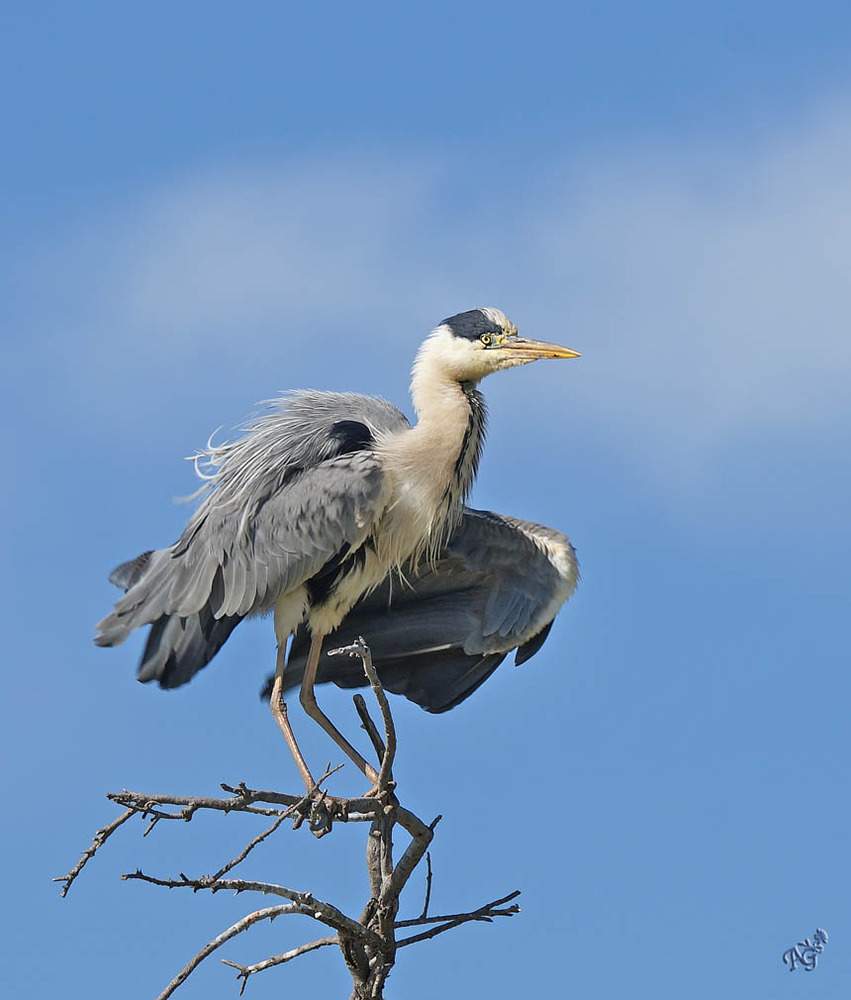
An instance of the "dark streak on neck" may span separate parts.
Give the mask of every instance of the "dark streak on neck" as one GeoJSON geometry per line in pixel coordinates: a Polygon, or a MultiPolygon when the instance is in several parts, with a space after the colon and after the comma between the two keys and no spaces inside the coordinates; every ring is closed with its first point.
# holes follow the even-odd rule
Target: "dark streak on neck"
{"type": "Polygon", "coordinates": [[[445,499],[454,492],[458,493],[456,499],[463,502],[469,492],[477,472],[485,435],[487,414],[484,398],[472,382],[460,382],[459,386],[465,397],[469,410],[468,420],[459,452],[453,470],[453,477],[444,494],[445,499]]]}

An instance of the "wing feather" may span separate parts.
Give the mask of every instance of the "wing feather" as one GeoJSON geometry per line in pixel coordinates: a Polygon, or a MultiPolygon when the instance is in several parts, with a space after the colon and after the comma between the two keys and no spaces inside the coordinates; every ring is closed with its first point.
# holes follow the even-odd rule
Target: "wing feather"
{"type": "MultiPolygon", "coordinates": [[[[358,602],[327,643],[343,644],[362,634],[370,646],[376,667],[388,690],[402,694],[431,712],[445,711],[467,698],[496,668],[510,651],[517,649],[516,662],[522,662],[539,650],[557,613],[575,588],[579,573],[575,553],[567,537],[554,529],[493,513],[466,509],[461,522],[435,564],[424,561],[403,580],[395,576],[358,602]]],[[[358,663],[322,659],[317,680],[332,681],[343,687],[363,685],[364,679],[358,663]]],[[[294,638],[285,676],[287,689],[301,683],[309,639],[301,629],[294,638]]]]}
{"type": "Polygon", "coordinates": [[[112,580],[127,590],[110,614],[98,624],[98,645],[118,645],[136,627],[155,624],[143,664],[144,679],[157,678],[169,687],[183,682],[208,661],[243,616],[270,609],[279,597],[305,583],[343,547],[356,550],[365,540],[388,503],[390,490],[376,455],[369,447],[375,434],[408,426],[404,416],[386,401],[353,395],[311,392],[296,394],[247,427],[248,434],[232,443],[208,448],[203,455],[215,469],[202,491],[205,497],[177,542],[169,548],[147,553],[113,571],[112,580]],[[182,665],[175,660],[175,650],[182,650],[187,662],[182,665]]]}

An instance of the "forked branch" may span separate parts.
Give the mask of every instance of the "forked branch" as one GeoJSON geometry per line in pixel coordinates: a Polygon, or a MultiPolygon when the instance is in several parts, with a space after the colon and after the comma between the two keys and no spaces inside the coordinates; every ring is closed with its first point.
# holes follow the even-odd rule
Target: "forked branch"
{"type": "Polygon", "coordinates": [[[222,961],[236,970],[241,994],[251,976],[332,944],[339,947],[353,980],[352,1000],[380,1000],[387,976],[395,963],[397,949],[425,941],[471,921],[489,922],[519,913],[518,890],[472,911],[428,916],[432,887],[432,868],[427,852],[440,817],[427,824],[398,803],[392,771],[397,742],[391,710],[363,638],[331,654],[359,656],[381,715],[383,739],[359,694],[354,702],[377,756],[379,767],[375,789],[368,795],[351,799],[330,795],[323,785],[339,769],[330,767],[304,796],[250,788],[244,783],[221,785],[228,797],[220,798],[137,793],[125,790],[107,797],[125,809],[117,819],[98,830],[92,843],[69,873],[53,880],[62,883],[63,898],[85,866],[118,828],[137,815],[145,824],[145,837],[163,820],[191,821],[197,812],[244,813],[271,818],[272,822],[212,875],[161,877],[137,870],[121,878],[164,887],[214,892],[254,893],[281,898],[287,901],[255,910],[226,929],[197,952],[156,999],[167,1000],[200,963],[220,947],[264,920],[292,914],[307,916],[334,932],[252,964],[222,961]],[[275,836],[287,818],[296,829],[305,824],[318,837],[328,834],[336,823],[369,822],[367,855],[370,895],[358,919],[310,893],[268,881],[228,877],[259,845],[275,836]],[[423,858],[427,857],[426,900],[419,918],[397,920],[400,895],[423,858]],[[393,831],[398,824],[411,838],[397,863],[393,857],[393,831]],[[397,939],[397,931],[420,927],[425,930],[397,939]]]}

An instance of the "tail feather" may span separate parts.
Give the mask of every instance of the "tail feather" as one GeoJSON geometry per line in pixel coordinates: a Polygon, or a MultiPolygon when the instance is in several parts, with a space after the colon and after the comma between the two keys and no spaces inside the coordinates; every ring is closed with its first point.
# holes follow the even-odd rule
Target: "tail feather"
{"type": "Polygon", "coordinates": [[[125,590],[125,596],[117,601],[113,611],[96,625],[95,644],[102,646],[113,646],[121,644],[134,629],[155,622],[165,614],[171,582],[169,550],[157,550],[145,553],[137,558],[119,566],[110,574],[109,581],[125,590]]]}
{"type": "Polygon", "coordinates": [[[173,616],[164,616],[153,623],[138,670],[138,679],[143,682],[156,680],[162,688],[174,688],[186,683],[200,670],[209,663],[242,619],[241,616],[226,616],[216,619],[206,607],[199,613],[185,617],[173,616]]]}
{"type": "Polygon", "coordinates": [[[199,581],[199,585],[193,587],[193,597],[199,597],[206,584],[208,599],[198,610],[184,615],[167,613],[174,584],[174,565],[170,550],[151,550],[117,567],[109,576],[110,582],[124,589],[125,595],[96,627],[95,643],[100,646],[115,646],[125,641],[130,632],[145,625],[152,625],[138,670],[138,680],[145,682],[156,680],[164,689],[183,685],[212,659],[244,615],[223,615],[217,618],[215,613],[222,601],[216,594],[216,581],[221,574],[216,573],[213,581],[199,581]]]}

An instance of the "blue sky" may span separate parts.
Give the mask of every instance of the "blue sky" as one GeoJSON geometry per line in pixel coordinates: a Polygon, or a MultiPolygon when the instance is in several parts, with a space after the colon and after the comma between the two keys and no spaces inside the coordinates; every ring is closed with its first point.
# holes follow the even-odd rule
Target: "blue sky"
{"type": "MultiPolygon", "coordinates": [[[[275,656],[269,622],[242,625],[208,670],[177,693],[139,686],[132,677],[142,637],[113,652],[92,647],[90,633],[115,596],[105,577],[115,563],[174,539],[188,511],[170,501],[195,489],[187,455],[281,389],[306,386],[380,393],[407,409],[408,368],[421,337],[443,316],[483,303],[502,307],[525,332],[581,350],[581,361],[528,367],[484,382],[492,429],[473,503],[563,528],[578,547],[584,580],[541,653],[518,670],[506,665],[465,705],[441,718],[394,701],[402,745],[397,773],[407,803],[427,818],[444,814],[434,847],[434,906],[450,911],[522,888],[523,915],[501,925],[466,928],[401,954],[388,995],[420,998],[566,993],[594,1000],[622,997],[839,1000],[851,990],[848,841],[848,603],[851,383],[851,13],[846,4],[537,4],[323,5],[314,11],[275,4],[30,4],[2,14],[0,49],[4,154],[0,162],[1,397],[7,429],[0,492],[6,621],[2,738],[7,805],[7,981],[18,997],[91,996],[94,981],[131,999],[154,997],[193,952],[249,908],[244,900],[167,894],[116,877],[137,865],[159,874],[216,869],[247,840],[240,816],[141,837],[130,828],[93,862],[64,902],[52,884],[115,812],[102,796],[113,789],[212,794],[221,780],[296,789],[297,777],[256,691],[275,656]],[[817,970],[788,974],[779,956],[820,925],[831,937],[817,970]]],[[[259,851],[244,872],[325,894],[355,913],[364,893],[358,828],[315,843],[303,830],[259,851]]],[[[327,995],[348,988],[339,958],[328,950],[251,981],[257,999],[327,980],[327,995]]],[[[300,943],[312,929],[278,922],[232,944],[222,956],[247,963],[300,943]]],[[[214,957],[181,990],[182,997],[235,996],[230,974],[214,957]]],[[[352,719],[347,696],[330,689],[320,696],[336,720],[352,719]]],[[[323,763],[334,751],[302,722],[308,756],[323,763]]],[[[334,789],[359,792],[361,781],[345,772],[334,789]]]]}

